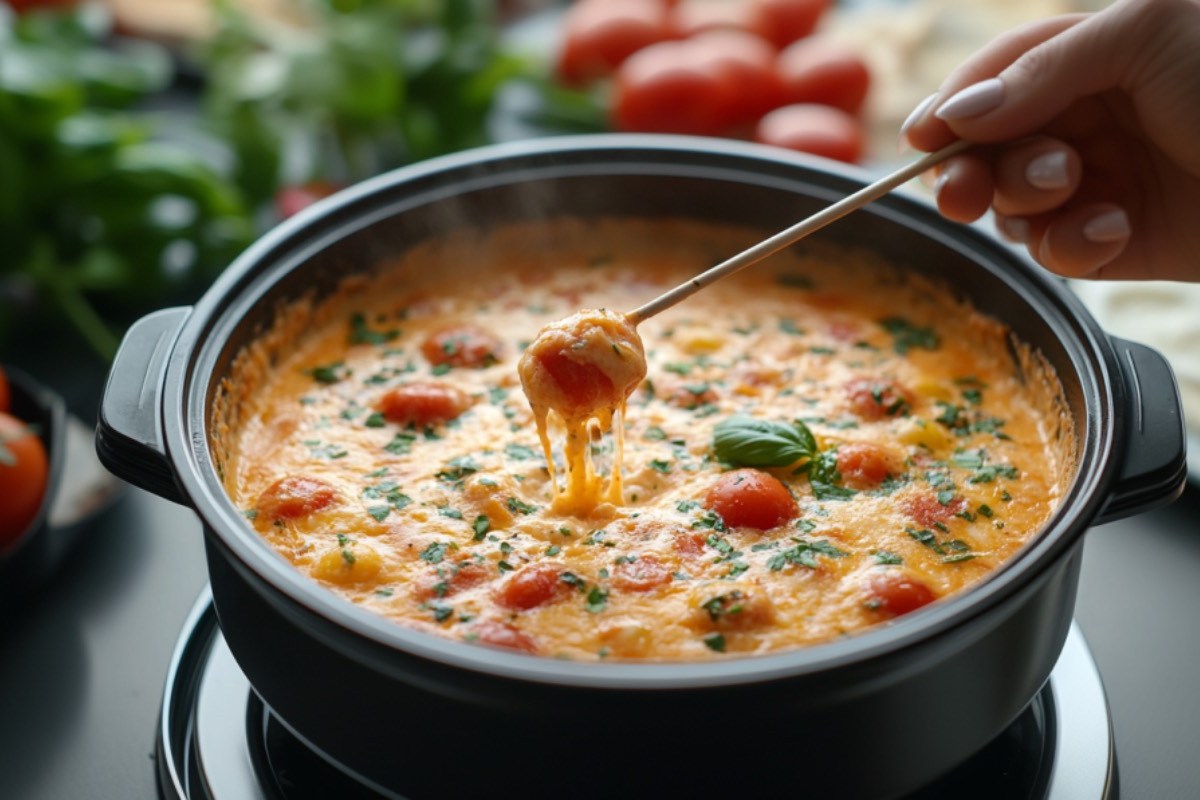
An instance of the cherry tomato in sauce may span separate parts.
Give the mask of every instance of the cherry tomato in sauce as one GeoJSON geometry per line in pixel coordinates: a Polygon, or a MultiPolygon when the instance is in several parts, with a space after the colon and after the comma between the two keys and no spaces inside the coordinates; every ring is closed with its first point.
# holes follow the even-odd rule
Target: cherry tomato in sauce
{"type": "Polygon", "coordinates": [[[892,461],[889,452],[883,447],[869,443],[848,443],[840,446],[837,451],[837,468],[847,486],[860,490],[878,487],[892,471],[892,461]]]}
{"type": "Polygon", "coordinates": [[[289,476],[279,479],[260,494],[257,504],[258,511],[268,519],[293,519],[307,516],[331,505],[337,498],[337,491],[328,483],[315,477],[301,476],[289,476]]]}
{"type": "Polygon", "coordinates": [[[717,135],[735,123],[738,89],[727,72],[708,59],[703,50],[693,46],[690,41],[657,43],[634,54],[619,69],[616,76],[612,114],[615,127],[628,131],[674,133],[702,135],[717,135]]]}
{"type": "Polygon", "coordinates": [[[866,420],[875,421],[886,418],[906,415],[911,409],[913,397],[910,391],[895,381],[885,378],[859,378],[847,382],[845,390],[851,411],[866,420]]]}
{"type": "Polygon", "coordinates": [[[868,606],[888,616],[894,617],[909,613],[934,601],[937,597],[929,587],[919,580],[901,573],[891,572],[872,576],[868,588],[868,606]]]}
{"type": "Polygon", "coordinates": [[[501,348],[501,340],[493,334],[475,325],[463,324],[439,329],[429,334],[421,345],[422,353],[431,364],[457,367],[478,368],[490,366],[498,361],[501,348]]]}
{"type": "Polygon", "coordinates": [[[425,598],[449,596],[485,583],[495,573],[491,568],[475,561],[466,561],[440,568],[421,588],[419,593],[425,598]]]}
{"type": "Polygon", "coordinates": [[[754,134],[755,140],[765,144],[782,147],[854,164],[861,158],[864,148],[864,134],[861,122],[855,117],[839,109],[824,104],[789,104],[772,110],[759,121],[754,134]]]}
{"type": "Polygon", "coordinates": [[[666,4],[657,0],[582,0],[569,8],[565,16],[562,43],[557,56],[556,71],[560,80],[570,85],[584,84],[594,79],[608,76],[631,55],[648,46],[665,40],[671,36],[666,4]]]}
{"type": "Polygon", "coordinates": [[[750,4],[741,0],[682,0],[671,9],[669,16],[671,31],[680,38],[688,38],[704,31],[715,30],[741,30],[765,37],[761,24],[761,17],[750,4]]]}
{"type": "Polygon", "coordinates": [[[725,74],[727,80],[738,88],[731,98],[729,114],[731,124],[750,123],[783,103],[783,86],[775,66],[775,48],[760,37],[741,30],[726,29],[703,32],[692,37],[687,45],[695,50],[695,57],[700,64],[709,64],[717,71],[725,74]]]}
{"type": "Polygon", "coordinates": [[[39,511],[47,485],[49,470],[48,458],[42,441],[28,425],[7,413],[0,413],[0,549],[17,541],[33,522],[39,511]]]}
{"type": "Polygon", "coordinates": [[[793,43],[779,53],[776,63],[776,68],[786,103],[819,103],[835,107],[852,114],[858,114],[869,90],[871,78],[869,70],[861,56],[848,46],[827,39],[807,38],[793,43]]]}
{"type": "Polygon", "coordinates": [[[471,398],[458,387],[432,382],[415,382],[395,387],[388,391],[380,398],[378,407],[385,418],[392,422],[425,426],[449,421],[456,418],[471,406],[471,398]]]}
{"type": "Polygon", "coordinates": [[[498,621],[486,620],[476,623],[472,628],[472,638],[476,641],[497,647],[529,653],[537,653],[537,644],[531,637],[509,624],[498,621]]]}
{"type": "Polygon", "coordinates": [[[757,18],[756,28],[762,32],[764,36],[778,47],[783,47],[812,33],[831,4],[831,0],[748,0],[753,13],[757,18]]]}
{"type": "Polygon", "coordinates": [[[547,563],[534,563],[521,568],[509,576],[497,590],[495,598],[497,603],[506,608],[517,610],[527,610],[551,603],[566,596],[571,590],[571,585],[561,579],[565,571],[561,564],[547,563]]]}
{"type": "Polygon", "coordinates": [[[596,364],[576,362],[558,351],[539,352],[537,358],[542,367],[558,387],[562,399],[568,407],[563,407],[568,413],[571,409],[589,410],[605,406],[614,395],[614,385],[608,375],[596,364]]]}
{"type": "Polygon", "coordinates": [[[613,583],[617,588],[629,591],[649,591],[668,582],[672,579],[673,570],[666,564],[653,555],[639,556],[633,561],[625,560],[613,567],[613,583]]]}
{"type": "Polygon", "coordinates": [[[13,11],[19,14],[39,9],[67,9],[72,8],[78,4],[79,0],[6,0],[7,4],[11,7],[13,11]]]}
{"type": "Polygon", "coordinates": [[[765,530],[775,527],[797,516],[798,510],[797,503],[783,483],[770,474],[754,469],[739,469],[722,474],[706,494],[705,506],[719,514],[728,527],[748,527],[765,530]]]}

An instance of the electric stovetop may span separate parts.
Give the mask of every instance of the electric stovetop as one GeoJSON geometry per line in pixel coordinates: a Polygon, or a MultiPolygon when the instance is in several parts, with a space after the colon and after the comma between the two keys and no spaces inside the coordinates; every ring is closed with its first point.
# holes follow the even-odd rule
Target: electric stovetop
{"type": "MultiPolygon", "coordinates": [[[[209,681],[210,723],[224,717],[225,728],[193,728],[246,754],[253,794],[212,794],[214,798],[330,796],[295,793],[332,779],[339,797],[373,796],[349,793],[343,774],[306,751],[244,685],[215,632],[202,594],[206,581],[200,525],[190,511],[132,489],[120,505],[92,530],[50,585],[0,609],[0,799],[61,800],[65,798],[174,799],[179,793],[172,776],[198,775],[197,741],[163,731],[168,718],[161,715],[164,687],[184,694],[197,711],[205,679],[209,681]],[[171,668],[178,645],[190,637],[205,644],[190,673],[171,668]],[[277,781],[280,767],[297,781],[277,781]]],[[[1168,508],[1094,529],[1088,533],[1075,627],[1063,657],[1072,663],[1069,680],[1056,671],[1048,689],[993,749],[983,769],[991,789],[1022,785],[1025,793],[993,795],[1072,800],[1110,796],[1107,742],[1115,746],[1121,798],[1200,798],[1200,691],[1196,690],[1195,668],[1200,654],[1200,490],[1191,486],[1182,499],[1168,508]]],[[[977,787],[940,795],[980,797],[977,787]]],[[[209,751],[210,768],[218,764],[218,751],[209,751]]],[[[203,784],[182,785],[189,793],[203,784]]]]}

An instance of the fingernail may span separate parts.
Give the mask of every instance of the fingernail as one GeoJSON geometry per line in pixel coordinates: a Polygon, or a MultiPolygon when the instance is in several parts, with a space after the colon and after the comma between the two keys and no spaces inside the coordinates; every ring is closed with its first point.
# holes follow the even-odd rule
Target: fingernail
{"type": "Polygon", "coordinates": [[[1097,215],[1085,224],[1083,228],[1083,234],[1086,239],[1095,243],[1107,243],[1118,242],[1128,238],[1132,234],[1128,215],[1122,210],[1118,209],[1097,215]]]}
{"type": "Polygon", "coordinates": [[[1003,236],[1015,243],[1019,243],[1023,244],[1028,242],[1031,231],[1031,227],[1029,222],[1023,218],[1007,217],[999,221],[998,227],[1003,236]]]}
{"type": "Polygon", "coordinates": [[[899,132],[902,139],[910,128],[923,118],[938,98],[938,94],[935,92],[924,99],[914,108],[906,118],[900,127],[899,132]]]}
{"type": "Polygon", "coordinates": [[[1067,168],[1068,156],[1066,152],[1061,150],[1046,153],[1039,156],[1030,161],[1025,170],[1025,178],[1034,187],[1043,190],[1056,190],[1066,188],[1069,184],[1069,176],[1067,168]]]}
{"type": "Polygon", "coordinates": [[[1000,78],[990,78],[967,87],[951,97],[934,113],[936,117],[945,121],[952,121],[974,117],[998,107],[1004,99],[1004,86],[1000,78]]]}

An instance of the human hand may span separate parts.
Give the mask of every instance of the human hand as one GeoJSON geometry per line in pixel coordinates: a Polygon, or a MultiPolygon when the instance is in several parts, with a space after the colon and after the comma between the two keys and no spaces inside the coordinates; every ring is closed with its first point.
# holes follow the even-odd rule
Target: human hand
{"type": "Polygon", "coordinates": [[[1026,244],[1031,255],[1050,270],[1067,277],[1200,280],[1200,0],[1120,0],[1101,12],[1049,18],[1001,35],[953,71],[937,92],[917,107],[900,131],[914,148],[930,152],[960,137],[980,144],[942,164],[937,179],[937,205],[945,217],[969,223],[992,207],[999,230],[1009,239],[1026,244]]]}

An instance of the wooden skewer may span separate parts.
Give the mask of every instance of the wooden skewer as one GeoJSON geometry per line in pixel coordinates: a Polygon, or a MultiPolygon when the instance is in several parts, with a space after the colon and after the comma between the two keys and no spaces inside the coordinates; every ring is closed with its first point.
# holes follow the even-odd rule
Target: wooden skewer
{"type": "Polygon", "coordinates": [[[627,319],[634,326],[690,297],[694,293],[779,251],[874,200],[946,159],[967,149],[972,144],[964,140],[958,140],[903,167],[782,231],[758,243],[676,287],[627,314],[627,319]]]}

